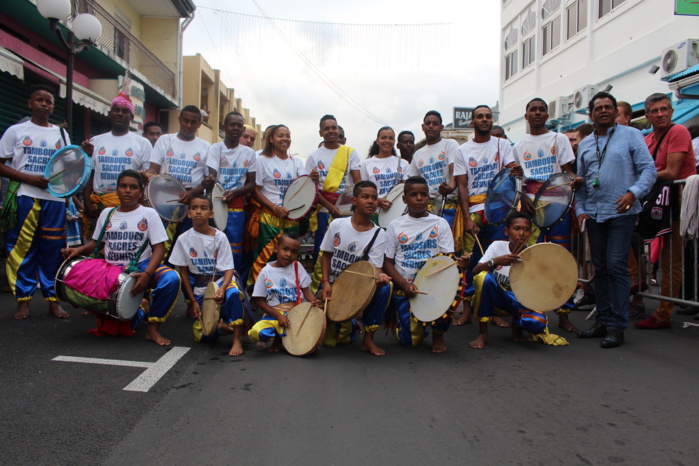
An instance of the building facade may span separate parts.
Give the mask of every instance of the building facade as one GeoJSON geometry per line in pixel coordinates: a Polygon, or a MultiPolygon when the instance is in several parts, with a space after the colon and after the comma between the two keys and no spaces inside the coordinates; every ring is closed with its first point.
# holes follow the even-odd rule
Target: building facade
{"type": "MultiPolygon", "coordinates": [[[[102,34],[95,45],[75,55],[73,102],[73,127],[68,129],[72,140],[77,142],[108,130],[106,115],[111,101],[121,90],[130,94],[136,106],[134,130],[139,131],[144,122],[152,120],[167,123],[169,109],[179,107],[181,103],[182,36],[185,28],[193,18],[195,7],[191,0],[71,0],[73,16],[87,12],[97,17],[102,26],[102,34]]],[[[0,89],[4,97],[0,107],[0,132],[29,113],[26,103],[31,85],[40,83],[53,85],[58,92],[52,123],[64,122],[66,111],[65,97],[67,54],[47,20],[39,13],[33,0],[0,1],[0,89]]],[[[72,18],[67,18],[58,25],[66,34],[72,18]]]]}
{"type": "MultiPolygon", "coordinates": [[[[699,50],[690,39],[699,37],[699,17],[674,15],[674,2],[666,0],[501,0],[500,124],[515,142],[528,132],[524,116],[526,102],[539,96],[549,103],[550,120],[555,129],[562,130],[587,122],[587,107],[590,98],[598,91],[608,90],[618,99],[631,103],[636,117],[642,113],[644,99],[653,92],[671,92],[663,78],[699,63],[699,50]],[[671,50],[676,52],[673,60],[671,50]]],[[[697,101],[675,101],[675,121],[688,126],[697,122],[697,101]]]]}

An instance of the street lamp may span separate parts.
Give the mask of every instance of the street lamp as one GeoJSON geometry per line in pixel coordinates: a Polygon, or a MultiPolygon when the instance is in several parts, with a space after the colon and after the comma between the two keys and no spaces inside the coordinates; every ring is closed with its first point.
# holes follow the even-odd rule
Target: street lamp
{"type": "Polygon", "coordinates": [[[68,130],[72,131],[72,103],[74,59],[76,53],[88,48],[98,40],[102,32],[102,25],[96,17],[90,14],[79,14],[73,19],[71,28],[68,33],[68,38],[64,37],[61,29],[58,25],[59,21],[69,16],[71,12],[71,0],[36,0],[37,7],[42,16],[50,20],[50,29],[55,31],[61,43],[68,53],[66,77],[66,119],[68,130]],[[80,40],[75,41],[76,37],[80,40]]]}

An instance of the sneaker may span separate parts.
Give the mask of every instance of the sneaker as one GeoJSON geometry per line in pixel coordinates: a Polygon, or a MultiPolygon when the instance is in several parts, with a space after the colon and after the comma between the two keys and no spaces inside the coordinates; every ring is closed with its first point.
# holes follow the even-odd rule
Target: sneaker
{"type": "Polygon", "coordinates": [[[629,311],[628,317],[633,320],[637,320],[645,315],[646,310],[644,304],[640,304],[638,305],[631,305],[629,311]]]}
{"type": "Polygon", "coordinates": [[[635,327],[639,329],[660,329],[671,328],[671,321],[662,321],[658,319],[655,315],[652,315],[645,320],[635,323],[635,327]]]}
{"type": "Polygon", "coordinates": [[[575,292],[573,296],[573,301],[575,306],[576,305],[583,299],[585,294],[583,289],[582,288],[578,288],[575,292]]]}
{"type": "Polygon", "coordinates": [[[593,293],[588,292],[584,294],[583,298],[575,304],[574,309],[581,310],[579,309],[587,308],[591,309],[596,303],[595,298],[593,293]]]}

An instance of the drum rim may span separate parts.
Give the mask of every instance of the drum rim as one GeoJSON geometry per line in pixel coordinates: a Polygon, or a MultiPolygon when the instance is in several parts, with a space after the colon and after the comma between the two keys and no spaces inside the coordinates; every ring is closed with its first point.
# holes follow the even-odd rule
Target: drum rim
{"type": "MultiPolygon", "coordinates": [[[[122,315],[119,311],[119,305],[122,297],[127,290],[127,283],[131,284],[133,282],[134,285],[137,280],[134,275],[123,272],[121,273],[128,275],[120,284],[118,290],[110,295],[108,306],[108,315],[109,315],[123,321],[129,321],[135,316],[138,311],[138,307],[134,310],[130,317],[122,317],[122,315]]],[[[133,299],[140,302],[145,294],[143,290],[133,299]]],[[[133,285],[128,290],[133,289],[133,285]]]]}
{"type": "MultiPolygon", "coordinates": [[[[372,291],[365,300],[364,304],[356,312],[346,319],[339,321],[334,320],[330,316],[330,307],[333,302],[331,299],[328,305],[327,314],[327,319],[334,323],[340,323],[353,318],[363,312],[366,308],[375,294],[377,287],[375,279],[372,282],[372,291]]],[[[364,261],[360,260],[348,265],[338,276],[335,281],[330,285],[332,286],[335,284],[344,271],[348,269],[354,265],[361,262],[365,262],[372,266],[375,275],[376,273],[376,268],[369,260],[364,261]]]]}
{"type": "MultiPolygon", "coordinates": [[[[220,318],[220,305],[218,309],[219,318],[215,320],[213,327],[209,333],[207,333],[204,324],[204,306],[207,304],[203,301],[201,309],[202,314],[201,325],[202,332],[205,336],[209,336],[214,333],[217,325],[220,318]]],[[[209,291],[209,287],[212,287],[213,291],[215,295],[219,288],[218,283],[214,280],[208,284],[204,293],[204,298],[207,298],[207,292],[209,291]]]]}
{"type": "MultiPolygon", "coordinates": [[[[304,218],[315,208],[318,201],[318,188],[316,183],[311,179],[312,182],[315,188],[315,193],[314,200],[310,204],[308,209],[300,216],[294,216],[294,217],[287,215],[287,219],[294,221],[298,221],[304,218]]],[[[284,207],[284,201],[290,187],[299,180],[305,177],[310,179],[310,175],[301,175],[291,182],[291,183],[284,194],[284,198],[282,200],[282,207],[284,207]]],[[[294,210],[300,210],[299,208],[294,210]]]]}
{"type": "MultiPolygon", "coordinates": [[[[393,205],[403,194],[396,196],[392,201],[388,196],[401,185],[404,193],[404,184],[405,183],[401,182],[395,186],[387,193],[385,198],[391,202],[392,202],[392,206],[387,210],[381,209],[379,207],[377,215],[378,215],[377,220],[379,226],[384,229],[388,228],[388,225],[382,225],[381,219],[385,217],[389,212],[392,212],[393,205]]],[[[404,212],[407,207],[407,203],[403,203],[404,207],[404,212]]],[[[395,218],[399,218],[406,214],[404,213],[395,218]]],[[[388,222],[389,224],[392,222],[388,222]]]]}
{"type": "Polygon", "coordinates": [[[76,145],[68,145],[56,150],[49,159],[43,173],[44,178],[50,178],[51,174],[48,171],[49,165],[53,160],[69,150],[76,150],[82,154],[85,161],[85,164],[81,178],[76,187],[65,193],[57,193],[51,188],[51,184],[49,183],[46,189],[49,193],[56,197],[63,198],[67,198],[72,196],[83,189],[89,181],[90,176],[92,172],[92,160],[80,146],[76,145]]]}
{"type": "Polygon", "coordinates": [[[338,197],[334,205],[340,210],[344,217],[345,216],[351,216],[352,212],[347,213],[343,213],[343,212],[340,207],[340,201],[348,192],[353,195],[351,196],[353,197],[354,184],[348,186],[341,192],[340,192],[338,197]]]}
{"type": "MultiPolygon", "coordinates": [[[[554,222],[547,226],[543,226],[538,224],[536,219],[536,215],[532,216],[532,221],[535,225],[541,229],[549,229],[554,227],[563,221],[570,212],[574,203],[575,199],[575,192],[571,187],[571,195],[566,209],[562,215],[554,222]]],[[[568,174],[564,172],[560,172],[552,175],[543,183],[537,192],[534,199],[534,206],[536,206],[539,200],[541,195],[544,191],[544,188],[549,181],[553,178],[558,176],[563,175],[567,178],[572,182],[572,178],[568,174]]]]}
{"type": "Polygon", "coordinates": [[[509,168],[502,168],[488,184],[488,189],[486,192],[486,198],[484,204],[484,211],[487,220],[490,225],[497,226],[504,224],[510,215],[517,211],[517,205],[518,205],[522,195],[522,178],[509,173],[508,177],[513,176],[515,179],[515,193],[513,201],[507,212],[502,219],[494,223],[488,215],[489,196],[488,196],[491,191],[491,187],[500,174],[509,170],[509,168]]]}
{"type": "MultiPolygon", "coordinates": [[[[441,319],[448,317],[456,310],[462,299],[461,294],[464,289],[463,274],[459,273],[460,278],[459,280],[459,284],[451,303],[448,309],[442,313],[440,317],[432,321],[423,321],[418,319],[415,315],[412,309],[412,304],[410,310],[412,319],[424,326],[431,325],[437,322],[441,319]]],[[[426,261],[442,256],[451,258],[455,263],[456,261],[451,255],[443,253],[439,253],[426,261]]]]}
{"type": "MultiPolygon", "coordinates": [[[[226,228],[227,224],[228,212],[228,206],[222,199],[225,192],[223,185],[217,182],[214,186],[211,191],[211,203],[212,201],[214,215],[213,218],[217,228],[222,231],[226,228]],[[224,225],[219,225],[216,220],[217,214],[217,205],[223,206],[218,208],[223,210],[225,213],[226,221],[224,225]],[[215,200],[216,197],[221,197],[221,200],[215,200]]],[[[222,218],[225,214],[221,214],[222,218]]]]}
{"type": "MultiPolygon", "coordinates": [[[[325,332],[327,328],[327,322],[323,311],[310,303],[306,301],[293,306],[287,313],[287,316],[295,309],[299,306],[304,305],[309,305],[309,309],[308,312],[319,312],[324,315],[321,320],[322,324],[322,331],[320,332],[320,336],[317,342],[313,346],[311,350],[305,353],[301,354],[295,354],[290,351],[287,347],[286,341],[292,342],[291,340],[287,340],[289,333],[286,334],[282,339],[282,344],[287,352],[292,355],[298,357],[304,357],[310,355],[314,353],[319,349],[322,344],[323,339],[325,332]],[[315,307],[316,311],[312,311],[315,307]]],[[[287,332],[289,331],[287,328],[287,332]]]]}
{"type": "Polygon", "coordinates": [[[168,174],[161,174],[152,175],[145,187],[144,194],[144,200],[147,206],[155,210],[159,217],[164,221],[169,224],[174,224],[182,222],[187,216],[189,210],[189,206],[185,204],[180,204],[185,206],[186,208],[182,217],[180,220],[174,221],[170,218],[166,218],[162,215],[155,208],[150,200],[151,198],[150,193],[150,189],[153,179],[158,178],[163,178],[170,179],[174,180],[181,185],[186,193],[186,188],[182,182],[173,176],[168,174]]]}

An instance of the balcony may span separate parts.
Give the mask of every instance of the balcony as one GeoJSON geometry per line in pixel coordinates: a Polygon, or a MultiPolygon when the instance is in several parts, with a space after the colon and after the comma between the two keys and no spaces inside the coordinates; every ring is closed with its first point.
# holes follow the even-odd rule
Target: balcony
{"type": "Polygon", "coordinates": [[[73,0],[73,14],[89,13],[97,17],[102,25],[103,31],[101,36],[97,43],[99,49],[117,63],[122,63],[127,69],[132,70],[141,75],[149,81],[151,85],[157,87],[170,97],[177,99],[178,95],[176,74],[170,69],[130,32],[125,28],[110,14],[94,0],[73,0]]]}

